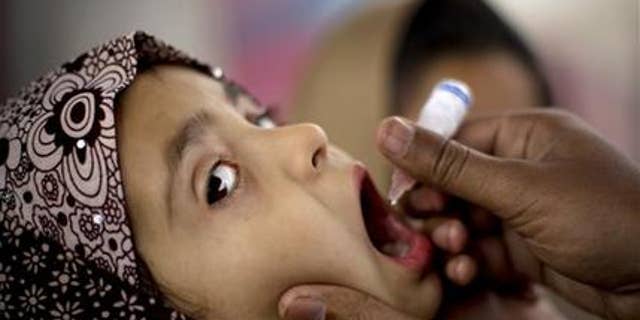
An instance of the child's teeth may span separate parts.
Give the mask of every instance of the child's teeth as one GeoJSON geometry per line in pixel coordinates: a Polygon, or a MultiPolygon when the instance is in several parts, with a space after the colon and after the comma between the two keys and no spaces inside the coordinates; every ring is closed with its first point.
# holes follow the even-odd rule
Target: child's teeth
{"type": "Polygon", "coordinates": [[[404,242],[400,241],[395,241],[397,242],[389,242],[382,246],[381,251],[386,254],[390,256],[397,257],[403,257],[408,253],[410,248],[408,244],[404,242]]]}

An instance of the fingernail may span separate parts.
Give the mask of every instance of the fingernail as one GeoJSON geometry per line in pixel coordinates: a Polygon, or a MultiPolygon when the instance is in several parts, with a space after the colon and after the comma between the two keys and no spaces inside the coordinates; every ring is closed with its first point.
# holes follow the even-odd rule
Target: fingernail
{"type": "Polygon", "coordinates": [[[448,237],[449,229],[447,225],[441,225],[436,228],[433,232],[432,237],[435,242],[438,245],[446,247],[441,249],[447,249],[449,248],[445,248],[449,245],[448,241],[448,237]]]}
{"type": "Polygon", "coordinates": [[[285,311],[285,319],[289,320],[325,320],[326,312],[326,306],[324,302],[320,300],[312,298],[308,298],[298,298],[293,301],[285,311]]]}
{"type": "Polygon", "coordinates": [[[401,157],[405,155],[407,151],[412,138],[413,138],[414,128],[398,117],[394,117],[385,123],[385,129],[384,127],[385,136],[383,142],[385,148],[390,154],[396,157],[401,157]]]}
{"type": "Polygon", "coordinates": [[[465,268],[464,267],[464,261],[460,260],[462,261],[457,261],[457,263],[455,267],[455,272],[457,276],[459,279],[463,279],[465,275],[464,272],[465,268]]]}
{"type": "Polygon", "coordinates": [[[459,237],[459,230],[457,229],[457,225],[454,223],[449,223],[447,229],[447,243],[450,249],[452,250],[457,249],[454,246],[457,237],[459,237]]]}

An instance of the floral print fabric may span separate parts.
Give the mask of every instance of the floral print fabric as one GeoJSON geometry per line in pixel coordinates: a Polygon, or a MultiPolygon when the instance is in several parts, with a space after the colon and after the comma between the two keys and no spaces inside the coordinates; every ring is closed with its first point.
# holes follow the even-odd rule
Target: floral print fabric
{"type": "Polygon", "coordinates": [[[0,109],[0,318],[67,319],[116,318],[139,319],[146,317],[179,317],[178,313],[155,301],[151,290],[144,290],[145,276],[134,251],[118,160],[114,106],[118,95],[130,85],[137,73],[154,64],[162,63],[183,64],[210,74],[208,68],[151,36],[138,32],[114,40],[93,49],[29,85],[15,98],[9,99],[0,109]]]}

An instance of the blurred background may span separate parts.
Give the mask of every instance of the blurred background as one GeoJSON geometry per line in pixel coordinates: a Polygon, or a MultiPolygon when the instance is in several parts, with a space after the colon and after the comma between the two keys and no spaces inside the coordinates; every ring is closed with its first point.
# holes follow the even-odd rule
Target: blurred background
{"type": "MultiPolygon", "coordinates": [[[[143,29],[206,61],[222,66],[227,73],[246,86],[264,103],[278,105],[278,115],[285,118],[292,112],[297,89],[314,57],[314,53],[335,30],[372,6],[388,5],[401,0],[211,0],[171,1],[167,0],[55,1],[20,0],[2,0],[0,6],[0,96],[5,98],[29,80],[90,47],[112,37],[136,29],[143,29]]],[[[520,31],[538,57],[551,84],[556,104],[570,108],[595,126],[608,138],[635,158],[640,160],[640,126],[636,125],[640,118],[640,62],[639,5],[637,0],[564,0],[489,0],[490,4],[520,31]]]]}
{"type": "MultiPolygon", "coordinates": [[[[322,105],[367,105],[376,99],[385,100],[377,91],[386,90],[385,75],[391,50],[387,50],[399,29],[404,4],[413,1],[393,0],[192,0],[188,1],[148,0],[73,1],[2,0],[0,6],[0,96],[4,99],[32,79],[97,44],[132,30],[144,30],[203,60],[223,67],[226,73],[249,89],[262,103],[273,105],[277,118],[294,120],[300,109],[316,104],[315,114],[322,116],[322,105]]],[[[487,0],[488,4],[523,37],[539,60],[543,74],[549,81],[555,105],[563,106],[578,114],[598,129],[607,138],[638,161],[640,157],[640,56],[640,6],[638,0],[487,0]]],[[[361,129],[354,124],[349,133],[361,142],[372,143],[372,128],[361,129]]],[[[367,156],[355,147],[352,151],[345,140],[346,148],[360,158],[367,156]]],[[[591,318],[577,311],[569,311],[577,318],[591,318]]],[[[347,120],[352,124],[360,120],[356,116],[347,120]]],[[[341,133],[328,130],[330,138],[341,133]]]]}

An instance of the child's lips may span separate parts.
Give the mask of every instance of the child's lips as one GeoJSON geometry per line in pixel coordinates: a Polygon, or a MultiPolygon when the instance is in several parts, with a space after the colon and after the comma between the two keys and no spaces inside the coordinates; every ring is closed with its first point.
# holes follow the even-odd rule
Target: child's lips
{"type": "Polygon", "coordinates": [[[432,247],[430,240],[422,234],[401,222],[391,206],[381,197],[367,173],[365,167],[359,164],[354,167],[354,175],[356,191],[360,201],[363,218],[369,240],[375,249],[382,255],[414,272],[425,272],[431,261],[432,247]]]}

